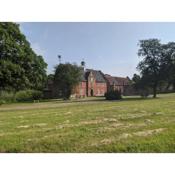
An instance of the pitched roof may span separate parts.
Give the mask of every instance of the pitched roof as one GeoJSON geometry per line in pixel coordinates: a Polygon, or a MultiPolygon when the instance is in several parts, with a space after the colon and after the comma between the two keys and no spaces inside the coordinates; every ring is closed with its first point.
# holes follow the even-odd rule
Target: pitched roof
{"type": "Polygon", "coordinates": [[[115,78],[110,75],[106,74],[105,75],[106,80],[110,83],[108,84],[112,85],[117,84],[117,82],[115,78]]]}
{"type": "Polygon", "coordinates": [[[122,77],[114,77],[118,84],[119,85],[128,85],[129,83],[129,82],[128,78],[122,77]]]}
{"type": "Polygon", "coordinates": [[[105,77],[107,81],[108,81],[110,85],[115,85],[113,84],[118,85],[128,85],[129,83],[129,82],[128,78],[120,77],[116,77],[106,74],[105,73],[105,77]]]}
{"type": "Polygon", "coordinates": [[[86,76],[87,77],[88,76],[90,72],[92,72],[96,80],[96,82],[101,82],[105,83],[106,81],[104,78],[104,76],[102,72],[98,70],[88,69],[86,69],[86,73],[87,71],[86,76]]]}

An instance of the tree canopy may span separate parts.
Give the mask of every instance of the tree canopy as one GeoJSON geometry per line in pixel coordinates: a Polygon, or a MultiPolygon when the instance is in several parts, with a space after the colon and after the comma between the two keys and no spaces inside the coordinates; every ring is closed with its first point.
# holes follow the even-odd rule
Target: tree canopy
{"type": "Polygon", "coordinates": [[[25,36],[20,32],[19,25],[15,23],[9,23],[1,22],[0,25],[0,90],[12,90],[16,91],[29,88],[32,89],[42,89],[45,83],[46,77],[46,71],[47,65],[44,61],[43,57],[38,55],[34,52],[30,46],[30,44],[27,40],[25,36]]]}
{"type": "Polygon", "coordinates": [[[167,84],[167,87],[171,86],[169,85],[174,85],[174,90],[175,88],[175,58],[173,55],[175,52],[175,44],[174,42],[170,42],[166,44],[161,44],[159,39],[150,39],[146,40],[141,40],[139,43],[139,47],[138,56],[142,58],[142,62],[141,60],[136,68],[140,71],[140,79],[138,82],[138,78],[136,75],[132,78],[136,80],[138,85],[142,85],[142,88],[147,87],[152,88],[153,92],[153,96],[155,99],[157,92],[157,88],[161,86],[163,84],[167,84]]]}
{"type": "Polygon", "coordinates": [[[162,47],[162,52],[163,50],[162,59],[162,75],[161,75],[166,83],[167,83],[167,88],[171,85],[173,85],[174,91],[175,89],[175,42],[170,42],[166,44],[163,44],[162,47]]]}
{"type": "Polygon", "coordinates": [[[67,64],[60,64],[55,67],[54,82],[56,88],[57,86],[57,89],[61,94],[64,99],[69,99],[72,92],[76,85],[80,82],[81,76],[81,68],[79,67],[75,64],[65,63],[67,64]]]}

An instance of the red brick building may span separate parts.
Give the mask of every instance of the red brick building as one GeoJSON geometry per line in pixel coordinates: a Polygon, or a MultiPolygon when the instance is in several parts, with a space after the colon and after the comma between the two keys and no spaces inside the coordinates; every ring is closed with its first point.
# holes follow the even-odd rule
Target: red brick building
{"type": "Polygon", "coordinates": [[[104,96],[104,95],[107,91],[107,86],[106,81],[104,77],[104,75],[101,71],[90,69],[86,69],[86,70],[82,72],[82,77],[81,81],[77,87],[75,89],[72,95],[73,96],[77,97],[94,96],[104,96]]]}
{"type": "Polygon", "coordinates": [[[124,93],[124,89],[129,86],[129,78],[119,77],[112,76],[107,74],[105,74],[105,77],[107,85],[107,89],[108,91],[113,90],[117,90],[121,91],[122,95],[124,93]]]}
{"type": "MultiPolygon", "coordinates": [[[[72,95],[72,97],[81,98],[81,97],[98,96],[104,96],[104,95],[107,91],[114,90],[120,90],[122,94],[123,94],[125,87],[127,87],[129,84],[129,79],[127,78],[118,77],[114,77],[110,75],[104,74],[99,70],[87,69],[86,70],[82,69],[81,81],[74,89],[72,95]]],[[[48,98],[58,98],[59,96],[59,92],[57,92],[57,87],[54,86],[53,82],[49,81],[45,90],[44,91],[45,97],[48,98]]]]}

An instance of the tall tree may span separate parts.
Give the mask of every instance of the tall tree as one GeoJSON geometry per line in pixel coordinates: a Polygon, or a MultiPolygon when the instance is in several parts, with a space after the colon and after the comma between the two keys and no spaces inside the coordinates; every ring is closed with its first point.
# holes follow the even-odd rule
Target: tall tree
{"type": "Polygon", "coordinates": [[[41,56],[36,55],[30,46],[30,43],[27,41],[25,36],[20,32],[19,25],[15,23],[7,23],[1,22],[0,25],[0,90],[5,90],[5,89],[17,91],[22,89],[31,88],[36,89],[40,89],[43,87],[45,79],[46,79],[46,72],[47,64],[46,64],[41,56]]]}
{"type": "Polygon", "coordinates": [[[162,63],[161,61],[162,57],[162,47],[160,41],[157,39],[150,39],[146,40],[141,40],[139,43],[140,48],[137,55],[144,59],[138,64],[137,68],[140,72],[141,74],[141,78],[144,82],[145,85],[151,87],[153,90],[153,97],[156,98],[157,90],[157,88],[159,84],[162,79],[161,75],[162,63]]]}
{"type": "Polygon", "coordinates": [[[175,42],[170,42],[166,44],[163,44],[162,47],[162,51],[163,49],[162,56],[162,61],[161,59],[162,65],[162,75],[161,75],[164,79],[165,82],[167,82],[167,89],[172,85],[175,91],[175,42]]]}
{"type": "Polygon", "coordinates": [[[69,99],[72,92],[76,85],[80,82],[81,76],[81,68],[74,64],[67,63],[65,64],[60,64],[55,67],[54,83],[57,88],[58,91],[61,92],[62,95],[64,99],[69,99]]]}

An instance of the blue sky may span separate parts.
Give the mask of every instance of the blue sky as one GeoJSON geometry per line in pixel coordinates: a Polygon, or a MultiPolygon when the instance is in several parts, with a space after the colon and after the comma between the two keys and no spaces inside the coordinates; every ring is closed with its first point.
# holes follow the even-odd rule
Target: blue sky
{"type": "Polygon", "coordinates": [[[25,34],[33,49],[39,54],[43,56],[48,65],[48,73],[52,73],[56,64],[58,64],[58,60],[57,55],[62,55],[62,62],[75,62],[79,65],[83,58],[86,63],[86,68],[91,68],[101,70],[105,73],[117,76],[130,77],[136,72],[136,67],[140,59],[139,59],[137,55],[138,49],[138,41],[142,39],[156,38],[160,39],[164,43],[171,41],[175,41],[175,23],[129,23],[124,22],[122,23],[118,22],[112,23],[107,22],[101,23],[93,23],[70,22],[64,23],[60,22],[56,23],[47,22],[41,23],[28,23],[20,23],[20,27],[21,31],[25,34]]]}

